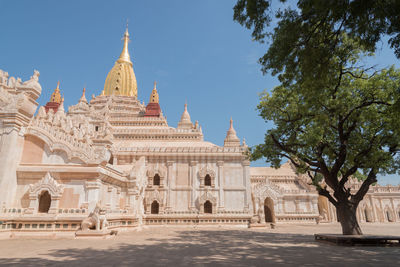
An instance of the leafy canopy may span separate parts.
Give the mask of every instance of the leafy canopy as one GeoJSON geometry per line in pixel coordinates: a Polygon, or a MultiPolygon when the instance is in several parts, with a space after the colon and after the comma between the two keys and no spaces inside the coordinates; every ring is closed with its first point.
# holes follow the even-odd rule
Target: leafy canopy
{"type": "Polygon", "coordinates": [[[311,77],[320,78],[330,74],[330,60],[339,53],[338,49],[343,45],[342,38],[343,33],[360,44],[365,52],[375,52],[379,43],[383,37],[388,36],[388,43],[394,50],[396,55],[400,59],[400,1],[390,0],[298,0],[296,6],[291,5],[284,0],[274,2],[270,0],[238,0],[234,8],[234,19],[249,29],[253,29],[252,35],[255,40],[261,42],[272,40],[267,52],[260,60],[263,72],[271,71],[273,75],[279,74],[280,81],[287,84],[299,78],[299,71],[311,77]],[[277,25],[272,32],[270,28],[273,16],[277,18],[277,25]]]}
{"type": "Polygon", "coordinates": [[[263,157],[275,167],[279,167],[283,158],[287,158],[296,166],[298,171],[308,174],[320,195],[326,196],[337,209],[338,218],[342,225],[344,234],[361,234],[361,230],[357,222],[356,213],[357,206],[376,179],[378,173],[392,173],[399,169],[400,129],[400,71],[393,67],[378,71],[364,64],[363,60],[375,52],[377,43],[385,34],[390,36],[389,43],[400,58],[400,1],[384,0],[299,0],[296,7],[284,4],[282,9],[273,10],[272,1],[266,0],[238,0],[234,10],[234,19],[253,31],[252,36],[258,42],[272,41],[266,53],[260,60],[263,72],[271,71],[272,75],[278,75],[280,85],[274,88],[270,94],[264,91],[258,109],[265,120],[274,121],[275,127],[267,131],[264,143],[253,148],[252,160],[263,157]],[[354,192],[345,184],[351,176],[364,180],[359,189],[354,192]],[[270,33],[269,28],[274,13],[276,20],[276,26],[270,33]]]}

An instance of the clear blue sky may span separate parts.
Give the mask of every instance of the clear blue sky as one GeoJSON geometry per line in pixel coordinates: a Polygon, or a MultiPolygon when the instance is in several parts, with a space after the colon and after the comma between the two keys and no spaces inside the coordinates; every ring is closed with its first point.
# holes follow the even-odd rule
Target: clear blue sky
{"type": "MultiPolygon", "coordinates": [[[[41,73],[40,80],[43,90],[39,101],[40,105],[45,105],[59,80],[61,90],[65,97],[65,107],[76,104],[85,85],[88,99],[101,93],[106,76],[121,52],[122,46],[122,38],[127,18],[132,41],[129,48],[138,84],[138,98],[147,103],[155,80],[160,94],[160,105],[171,126],[176,127],[181,115],[186,100],[193,123],[197,119],[203,129],[205,140],[222,145],[232,116],[237,133],[241,140],[244,136],[248,145],[253,146],[263,141],[265,131],[272,124],[266,124],[258,115],[256,108],[259,93],[265,89],[269,90],[278,84],[276,78],[269,75],[262,76],[257,60],[266,50],[267,44],[262,45],[251,41],[250,32],[232,20],[235,0],[171,1],[13,1],[0,0],[0,24],[2,28],[0,42],[0,69],[7,71],[10,75],[28,79],[36,68],[41,73]]],[[[382,67],[393,64],[400,65],[391,50],[382,43],[382,50],[374,61],[382,67]]],[[[400,176],[386,177],[381,178],[380,183],[399,184],[400,176]]],[[[263,161],[253,163],[253,166],[263,166],[263,161]]]]}

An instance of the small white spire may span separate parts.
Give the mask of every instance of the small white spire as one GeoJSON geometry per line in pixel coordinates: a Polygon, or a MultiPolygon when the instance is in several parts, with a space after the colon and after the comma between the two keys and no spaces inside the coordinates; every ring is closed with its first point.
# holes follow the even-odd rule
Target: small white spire
{"type": "Polygon", "coordinates": [[[79,101],[79,102],[83,102],[88,103],[88,102],[85,96],[85,90],[86,90],[84,86],[82,93],[82,95],[79,101]]]}
{"type": "Polygon", "coordinates": [[[229,146],[231,147],[236,146],[240,146],[240,139],[237,137],[235,129],[233,127],[233,121],[231,116],[230,121],[230,126],[225,139],[224,142],[224,146],[229,146]]]}
{"type": "Polygon", "coordinates": [[[187,103],[185,103],[184,107],[184,111],[181,116],[181,118],[178,124],[178,128],[187,129],[191,129],[193,128],[193,124],[192,124],[190,116],[187,110],[187,103]]]}

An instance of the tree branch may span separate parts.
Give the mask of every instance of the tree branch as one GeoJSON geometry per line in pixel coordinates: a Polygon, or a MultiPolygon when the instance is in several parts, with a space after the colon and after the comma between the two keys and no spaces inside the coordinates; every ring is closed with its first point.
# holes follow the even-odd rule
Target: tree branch
{"type": "Polygon", "coordinates": [[[377,174],[377,170],[374,168],[372,168],[369,173],[366,180],[364,181],[358,191],[355,195],[353,195],[351,199],[353,203],[358,204],[363,198],[368,191],[371,184],[377,182],[376,176],[377,174]]]}

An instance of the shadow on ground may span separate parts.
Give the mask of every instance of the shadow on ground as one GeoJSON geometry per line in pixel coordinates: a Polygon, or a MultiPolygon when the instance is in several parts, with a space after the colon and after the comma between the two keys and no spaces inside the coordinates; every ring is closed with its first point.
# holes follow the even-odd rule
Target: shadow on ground
{"type": "MultiPolygon", "coordinates": [[[[376,266],[380,265],[391,266],[400,262],[400,249],[395,247],[338,247],[327,244],[315,242],[312,235],[268,233],[243,230],[183,230],[175,232],[172,236],[165,239],[151,238],[146,239],[145,245],[137,244],[129,244],[129,239],[125,237],[109,248],[86,248],[50,249],[34,258],[0,259],[0,265],[10,265],[28,266],[32,265],[59,266],[101,266],[105,265],[112,266],[181,266],[198,265],[263,266],[289,265],[302,266],[334,266],[365,265],[376,266]]],[[[129,233],[129,237],[135,239],[135,234],[129,233]]]]}

